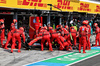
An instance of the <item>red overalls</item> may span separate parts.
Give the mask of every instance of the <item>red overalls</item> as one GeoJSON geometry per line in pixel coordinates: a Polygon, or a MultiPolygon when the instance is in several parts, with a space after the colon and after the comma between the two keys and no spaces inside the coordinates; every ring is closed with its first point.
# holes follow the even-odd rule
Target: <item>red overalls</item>
{"type": "Polygon", "coordinates": [[[87,43],[87,27],[84,25],[79,28],[79,33],[81,37],[80,36],[79,42],[80,40],[79,45],[79,52],[81,52],[81,47],[83,44],[83,53],[87,53],[85,51],[87,43]]]}
{"type": "Polygon", "coordinates": [[[91,50],[90,38],[91,34],[91,29],[90,25],[87,25],[88,34],[87,39],[87,49],[90,50],[91,50]]]}
{"type": "Polygon", "coordinates": [[[75,27],[71,27],[70,30],[74,43],[74,46],[76,46],[76,38],[77,40],[76,36],[77,32],[74,28],[75,27]]]}
{"type": "Polygon", "coordinates": [[[35,33],[34,38],[38,37],[38,32],[40,25],[40,24],[41,23],[37,22],[35,24],[34,22],[35,33]]]}
{"type": "Polygon", "coordinates": [[[1,44],[3,48],[4,46],[3,42],[4,36],[4,31],[3,31],[5,26],[4,25],[3,23],[1,26],[0,24],[0,34],[1,44]]]}
{"type": "Polygon", "coordinates": [[[11,52],[13,52],[13,48],[15,45],[16,39],[18,42],[18,52],[22,52],[20,51],[21,47],[21,35],[23,39],[24,44],[25,42],[25,33],[21,30],[17,30],[13,33],[12,40],[11,52]]]}
{"type": "Polygon", "coordinates": [[[100,29],[97,25],[96,27],[96,31],[95,29],[96,36],[95,45],[93,46],[97,46],[97,43],[98,41],[100,46],[100,40],[99,29],[100,29]]]}
{"type": "Polygon", "coordinates": [[[49,32],[46,30],[44,31],[42,37],[43,35],[41,42],[41,50],[42,52],[44,48],[43,45],[45,41],[47,41],[49,45],[49,50],[52,51],[53,51],[51,42],[50,41],[50,37],[51,37],[49,32]]]}
{"type": "MultiPolygon", "coordinates": [[[[5,47],[3,48],[8,49],[7,47],[9,42],[11,41],[13,33],[16,31],[15,24],[13,23],[11,23],[11,28],[10,26],[11,31],[9,32],[7,36],[8,36],[7,39],[6,44],[5,42],[5,47]]],[[[15,47],[14,46],[14,48],[15,48],[15,47]]]]}

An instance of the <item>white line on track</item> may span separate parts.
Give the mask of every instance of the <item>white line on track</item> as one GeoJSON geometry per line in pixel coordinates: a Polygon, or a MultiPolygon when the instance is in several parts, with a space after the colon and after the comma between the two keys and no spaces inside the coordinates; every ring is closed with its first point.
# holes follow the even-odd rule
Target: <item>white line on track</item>
{"type": "Polygon", "coordinates": [[[69,66],[80,62],[85,60],[96,56],[100,54],[100,53],[89,57],[76,62],[66,65],[64,66],[69,66]]]}

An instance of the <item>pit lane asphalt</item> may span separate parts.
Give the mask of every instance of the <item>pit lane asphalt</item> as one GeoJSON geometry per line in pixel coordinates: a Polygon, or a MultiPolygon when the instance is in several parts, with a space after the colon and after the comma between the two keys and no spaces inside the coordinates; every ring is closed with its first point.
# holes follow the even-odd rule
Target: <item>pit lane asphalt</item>
{"type": "Polygon", "coordinates": [[[46,50],[42,51],[38,50],[32,50],[28,51],[30,50],[21,49],[21,53],[18,53],[16,49],[15,49],[13,53],[10,53],[10,47],[9,50],[6,50],[2,48],[0,48],[0,66],[21,66],[27,64],[36,62],[41,60],[48,59],[49,58],[58,56],[63,55],[67,53],[71,53],[67,51],[62,51],[54,50],[53,52],[46,50]]]}
{"type": "Polygon", "coordinates": [[[100,66],[100,55],[98,55],[94,57],[88,59],[75,64],[71,65],[72,66],[100,66]]]}
{"type": "MultiPolygon", "coordinates": [[[[66,54],[67,53],[71,53],[67,51],[61,51],[55,50],[52,52],[51,52],[47,50],[42,51],[38,50],[32,50],[28,51],[30,50],[23,50],[25,49],[20,50],[23,51],[21,53],[17,53],[17,50],[14,50],[14,53],[10,53],[10,47],[9,50],[6,50],[2,48],[0,48],[0,66],[22,66],[27,64],[32,63],[46,59],[53,57],[54,57],[66,54]]],[[[100,55],[98,55],[96,56],[85,60],[72,65],[70,66],[100,66],[100,55]]],[[[76,50],[72,51],[74,52],[78,51],[76,50]]]]}
{"type": "MultiPolygon", "coordinates": [[[[67,51],[62,51],[56,50],[52,52],[48,51],[49,50],[40,51],[40,49],[34,50],[32,50],[28,51],[30,50],[21,49],[21,53],[17,53],[17,49],[14,50],[14,53],[10,53],[10,47],[9,50],[6,50],[2,48],[0,48],[0,66],[20,66],[25,65],[31,63],[32,63],[46,59],[53,57],[54,57],[66,54],[67,53],[71,53],[67,51]]],[[[81,62],[77,63],[71,66],[100,66],[100,62],[99,64],[100,60],[100,55],[97,56],[86,60],[85,60],[81,62]]],[[[95,42],[95,38],[94,37],[96,36],[91,36],[91,43],[95,43],[94,40],[95,42]]],[[[73,52],[77,51],[78,50],[73,50],[73,52]]]]}

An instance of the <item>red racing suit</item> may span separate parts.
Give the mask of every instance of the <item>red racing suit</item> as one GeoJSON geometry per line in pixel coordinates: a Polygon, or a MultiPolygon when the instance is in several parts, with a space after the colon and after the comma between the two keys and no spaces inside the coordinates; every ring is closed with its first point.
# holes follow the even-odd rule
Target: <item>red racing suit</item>
{"type": "Polygon", "coordinates": [[[88,34],[87,37],[87,47],[85,47],[89,50],[91,50],[90,38],[91,34],[91,29],[90,25],[87,25],[88,34]]]}
{"type": "Polygon", "coordinates": [[[51,43],[55,38],[55,41],[59,44],[61,48],[65,48],[64,47],[61,41],[60,40],[60,33],[58,33],[54,30],[53,29],[49,30],[49,31],[51,35],[51,43]]]}
{"type": "Polygon", "coordinates": [[[2,47],[4,47],[3,43],[4,35],[4,31],[3,31],[5,27],[4,24],[1,24],[0,27],[0,35],[1,43],[2,47]]]}
{"type": "MultiPolygon", "coordinates": [[[[3,48],[8,49],[7,47],[9,42],[11,41],[12,37],[13,34],[15,30],[11,30],[8,34],[7,37],[8,35],[7,40],[5,44],[5,47],[3,48]]],[[[14,46],[13,50],[15,48],[14,46]]],[[[16,44],[15,43],[15,45],[16,45],[16,44]]]]}
{"type": "Polygon", "coordinates": [[[64,32],[64,37],[70,46],[71,44],[72,46],[71,41],[70,35],[69,31],[64,28],[62,29],[64,32]]]}
{"type": "Polygon", "coordinates": [[[3,48],[8,49],[7,47],[9,42],[11,41],[13,33],[16,31],[15,24],[13,23],[11,23],[10,30],[12,30],[8,33],[7,37],[8,35],[7,40],[5,44],[5,47],[3,48]]]}
{"type": "MultiPolygon", "coordinates": [[[[67,32],[69,31],[64,28],[61,28],[62,31],[61,32],[62,36],[59,37],[60,40],[64,46],[65,47],[68,49],[65,50],[69,50],[68,47],[69,46],[70,49],[72,50],[71,44],[72,45],[70,41],[71,41],[69,32],[67,32]],[[66,46],[67,46],[67,47],[66,47],[66,46]]],[[[60,51],[62,49],[60,46],[60,51]]]]}
{"type": "MultiPolygon", "coordinates": [[[[3,34],[3,40],[5,40],[5,29],[2,30],[3,34]]],[[[0,20],[3,26],[5,27],[4,24],[4,20],[2,19],[0,20]]]]}
{"type": "Polygon", "coordinates": [[[58,39],[59,37],[59,41],[61,41],[64,47],[64,48],[60,46],[60,50],[67,49],[65,50],[69,50],[69,48],[72,52],[72,47],[71,46],[66,40],[63,36],[59,36],[58,39]]]}
{"type": "Polygon", "coordinates": [[[35,33],[34,38],[38,37],[38,32],[40,25],[40,24],[41,23],[37,22],[35,24],[34,22],[35,33]]]}
{"type": "Polygon", "coordinates": [[[74,43],[74,46],[76,46],[76,38],[77,40],[76,36],[77,32],[74,28],[75,27],[71,27],[70,30],[74,43]]]}
{"type": "Polygon", "coordinates": [[[52,27],[47,27],[48,32],[49,31],[53,29],[52,27]]]}
{"type": "Polygon", "coordinates": [[[100,27],[99,30],[99,45],[97,46],[100,46],[100,27]]]}
{"type": "Polygon", "coordinates": [[[15,28],[15,24],[13,23],[11,23],[10,30],[16,29],[15,28]]]}
{"type": "Polygon", "coordinates": [[[3,29],[3,40],[5,40],[5,29],[3,29]]]}
{"type": "Polygon", "coordinates": [[[99,29],[100,29],[97,25],[96,28],[95,32],[96,34],[95,45],[93,46],[97,46],[97,43],[98,41],[100,46],[100,38],[99,31],[100,33],[99,29]]]}
{"type": "Polygon", "coordinates": [[[49,45],[49,50],[52,51],[53,51],[51,42],[50,41],[50,34],[46,29],[44,32],[43,30],[43,34],[42,37],[43,35],[41,42],[41,50],[42,52],[44,48],[43,45],[46,40],[47,41],[49,45]]]}
{"type": "Polygon", "coordinates": [[[24,44],[25,42],[25,33],[21,30],[17,30],[13,33],[12,40],[11,52],[13,52],[13,48],[15,45],[16,39],[18,42],[18,52],[22,52],[20,51],[21,47],[21,36],[23,39],[24,44]]]}
{"type": "Polygon", "coordinates": [[[87,43],[87,27],[84,25],[79,28],[79,33],[81,37],[79,38],[82,38],[78,40],[80,41],[79,44],[79,52],[81,52],[81,47],[83,44],[83,53],[87,53],[85,51],[87,43]]]}

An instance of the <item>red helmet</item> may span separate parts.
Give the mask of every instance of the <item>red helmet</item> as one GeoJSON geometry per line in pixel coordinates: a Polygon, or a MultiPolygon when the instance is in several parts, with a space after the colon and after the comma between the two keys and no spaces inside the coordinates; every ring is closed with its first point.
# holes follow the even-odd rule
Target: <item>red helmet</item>
{"type": "Polygon", "coordinates": [[[87,24],[88,26],[89,22],[88,20],[84,20],[88,23],[87,24]]]}
{"type": "Polygon", "coordinates": [[[40,23],[40,26],[42,26],[42,23],[40,23]]]}
{"type": "Polygon", "coordinates": [[[94,26],[98,26],[98,24],[96,23],[94,23],[94,26]]]}
{"type": "Polygon", "coordinates": [[[66,26],[65,24],[64,28],[68,28],[67,24],[66,26]]]}
{"type": "Polygon", "coordinates": [[[13,22],[16,23],[18,21],[15,19],[13,19],[13,22]]]}
{"type": "Polygon", "coordinates": [[[55,27],[58,28],[58,25],[55,27]]]}
{"type": "Polygon", "coordinates": [[[57,27],[63,28],[63,26],[61,25],[57,25],[56,28],[59,28],[57,27]]]}
{"type": "Polygon", "coordinates": [[[25,28],[21,27],[18,29],[24,31],[24,29],[25,28]]]}
{"type": "Polygon", "coordinates": [[[11,23],[11,27],[14,28],[15,28],[15,24],[13,23],[11,23]]]}
{"type": "Polygon", "coordinates": [[[74,28],[74,26],[70,27],[73,28],[74,28]]]}
{"type": "Polygon", "coordinates": [[[87,25],[87,21],[85,19],[82,24],[87,25]]]}
{"type": "Polygon", "coordinates": [[[44,26],[44,29],[47,29],[47,26],[44,26]]]}
{"type": "Polygon", "coordinates": [[[49,27],[49,29],[54,29],[51,27],[49,27]]]}
{"type": "Polygon", "coordinates": [[[4,23],[4,19],[2,19],[0,20],[3,24],[4,23]]]}

